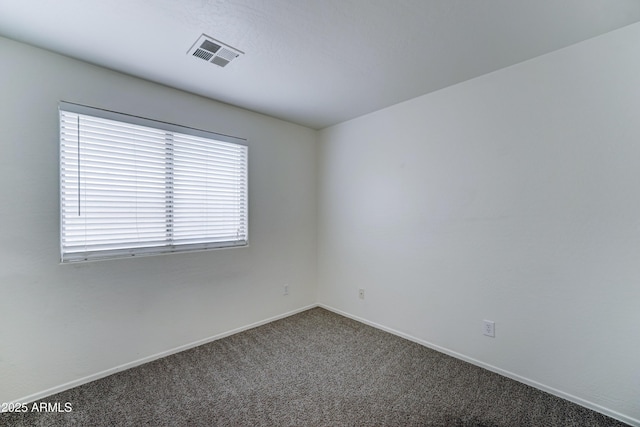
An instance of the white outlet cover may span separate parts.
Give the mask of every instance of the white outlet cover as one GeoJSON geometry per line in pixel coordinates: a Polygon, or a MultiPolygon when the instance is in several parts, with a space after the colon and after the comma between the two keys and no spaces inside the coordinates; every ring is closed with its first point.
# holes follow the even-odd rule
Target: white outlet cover
{"type": "Polygon", "coordinates": [[[487,320],[483,320],[483,335],[491,337],[495,337],[495,322],[493,321],[487,320]]]}

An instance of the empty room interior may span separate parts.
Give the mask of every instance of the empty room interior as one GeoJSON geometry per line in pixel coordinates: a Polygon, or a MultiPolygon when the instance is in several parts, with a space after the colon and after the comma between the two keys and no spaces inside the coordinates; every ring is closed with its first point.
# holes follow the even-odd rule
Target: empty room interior
{"type": "Polygon", "coordinates": [[[511,1],[507,0],[340,0],[116,0],[101,2],[25,0],[0,0],[0,195],[0,399],[5,413],[78,387],[305,313],[346,319],[443,354],[630,425],[640,426],[640,1],[632,0],[511,1]],[[166,253],[113,250],[93,259],[65,244],[71,233],[63,207],[70,203],[61,161],[67,109],[73,125],[83,113],[111,114],[208,133],[246,151],[246,199],[239,206],[243,230],[232,243],[169,245],[166,253]]]}

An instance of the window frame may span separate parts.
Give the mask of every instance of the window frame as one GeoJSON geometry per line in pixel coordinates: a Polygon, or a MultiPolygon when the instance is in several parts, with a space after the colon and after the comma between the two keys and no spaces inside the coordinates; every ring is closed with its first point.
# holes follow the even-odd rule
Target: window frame
{"type": "MultiPolygon", "coordinates": [[[[172,253],[195,252],[249,246],[249,163],[248,144],[246,139],[157,120],[137,116],[133,115],[64,101],[60,101],[58,107],[59,141],[59,180],[60,260],[61,264],[101,260],[126,258],[143,256],[162,255],[172,253]],[[84,115],[133,125],[142,126],[174,134],[178,134],[208,139],[238,145],[244,147],[244,207],[243,223],[245,232],[242,240],[219,242],[210,242],[171,244],[149,247],[141,246],[130,248],[99,250],[91,250],[83,252],[65,252],[64,240],[63,183],[63,129],[62,112],[84,115]]],[[[141,244],[150,242],[140,239],[141,244]]],[[[175,165],[175,158],[173,158],[172,169],[175,165]]],[[[169,144],[173,147],[173,139],[169,144]]]]}

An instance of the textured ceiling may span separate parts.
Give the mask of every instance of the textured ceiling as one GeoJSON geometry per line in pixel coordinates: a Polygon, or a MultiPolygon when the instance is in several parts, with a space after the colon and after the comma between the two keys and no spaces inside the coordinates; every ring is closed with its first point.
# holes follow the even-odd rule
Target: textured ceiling
{"type": "Polygon", "coordinates": [[[547,53],[624,26],[640,21],[640,0],[267,0],[0,0],[0,35],[28,43],[99,65],[314,128],[321,128],[547,53]],[[207,34],[246,53],[223,69],[186,54],[201,33],[207,34]]]}

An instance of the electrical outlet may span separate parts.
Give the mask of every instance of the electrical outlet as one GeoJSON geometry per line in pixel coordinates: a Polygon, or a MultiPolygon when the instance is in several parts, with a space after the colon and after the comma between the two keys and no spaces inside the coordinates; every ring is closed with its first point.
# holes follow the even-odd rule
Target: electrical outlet
{"type": "Polygon", "coordinates": [[[286,283],[283,287],[283,295],[289,295],[289,285],[287,284],[286,283]]]}
{"type": "Polygon", "coordinates": [[[362,299],[362,301],[365,297],[365,290],[361,288],[359,290],[359,299],[362,299]]]}
{"type": "Polygon", "coordinates": [[[495,321],[485,320],[483,322],[483,335],[491,337],[495,337],[495,321]]]}

